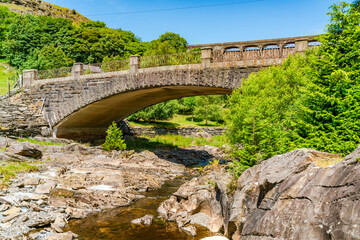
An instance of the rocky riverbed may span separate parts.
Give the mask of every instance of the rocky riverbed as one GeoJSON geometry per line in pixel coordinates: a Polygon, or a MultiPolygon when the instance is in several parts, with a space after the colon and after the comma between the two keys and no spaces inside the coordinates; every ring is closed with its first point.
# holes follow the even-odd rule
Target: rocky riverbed
{"type": "Polygon", "coordinates": [[[148,151],[126,151],[120,152],[116,151],[108,152],[104,151],[99,147],[91,147],[65,140],[42,138],[36,140],[41,141],[52,141],[55,145],[34,144],[29,142],[22,142],[0,136],[0,162],[31,162],[38,165],[39,171],[19,174],[12,180],[11,184],[0,191],[0,239],[73,239],[77,235],[70,232],[63,233],[62,229],[66,227],[68,219],[75,219],[84,218],[90,214],[112,208],[128,205],[134,201],[143,198],[143,193],[151,190],[160,188],[165,181],[183,175],[186,166],[208,161],[215,155],[223,154],[218,148],[208,147],[170,150],[166,149],[158,149],[154,152],[148,151]],[[43,231],[28,232],[44,227],[43,231]]]}
{"type": "Polygon", "coordinates": [[[179,228],[188,228],[194,225],[201,225],[214,232],[221,232],[235,240],[298,239],[315,239],[319,240],[342,239],[352,240],[360,239],[360,145],[354,152],[342,159],[337,155],[317,151],[309,149],[300,149],[281,155],[275,156],[244,172],[236,182],[232,181],[224,168],[191,180],[183,185],[167,200],[161,203],[158,209],[158,214],[167,220],[176,222],[179,228]]]}

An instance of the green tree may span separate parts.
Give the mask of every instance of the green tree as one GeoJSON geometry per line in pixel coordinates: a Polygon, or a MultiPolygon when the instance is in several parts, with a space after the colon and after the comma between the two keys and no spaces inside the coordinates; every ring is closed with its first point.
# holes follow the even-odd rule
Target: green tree
{"type": "Polygon", "coordinates": [[[167,33],[161,35],[158,39],[151,41],[148,46],[148,50],[144,53],[144,55],[149,56],[161,55],[175,53],[186,52],[188,43],[185,39],[178,34],[173,33],[169,32],[165,32],[167,33]]]}
{"type": "Polygon", "coordinates": [[[138,121],[142,120],[147,122],[161,120],[166,120],[172,117],[177,111],[177,103],[176,99],[171,101],[163,102],[144,109],[133,114],[127,118],[128,120],[133,121],[138,121]]]}
{"type": "Polygon", "coordinates": [[[240,175],[245,170],[260,161],[288,150],[289,146],[284,142],[284,138],[290,126],[290,117],[292,112],[296,110],[294,106],[297,101],[301,96],[300,88],[306,85],[307,79],[304,73],[306,68],[307,63],[305,59],[301,56],[290,57],[280,66],[269,67],[257,73],[251,74],[241,87],[233,92],[230,99],[229,113],[227,117],[228,135],[232,148],[232,156],[238,160],[234,162],[232,167],[236,175],[240,175]]]}
{"type": "Polygon", "coordinates": [[[331,19],[331,23],[327,27],[327,33],[319,37],[322,44],[316,54],[310,55],[311,70],[308,74],[311,80],[310,84],[304,88],[304,97],[299,105],[300,111],[296,112],[292,128],[290,140],[294,146],[308,147],[329,152],[341,153],[345,155],[353,151],[360,142],[360,48],[360,14],[356,6],[343,2],[331,6],[329,15],[331,19]]]}
{"type": "Polygon", "coordinates": [[[52,44],[44,46],[41,50],[36,50],[31,58],[27,58],[29,59],[23,64],[23,68],[26,69],[39,69],[37,70],[53,69],[70,66],[73,64],[74,60],[66,56],[64,52],[60,47],[56,47],[52,44]]]}
{"type": "Polygon", "coordinates": [[[218,95],[209,95],[205,96],[197,96],[195,99],[194,114],[197,118],[204,119],[205,119],[206,123],[204,124],[208,125],[208,120],[210,120],[218,122],[223,122],[225,117],[225,112],[224,108],[226,104],[226,102],[224,98],[224,96],[218,95]]]}
{"type": "Polygon", "coordinates": [[[104,144],[103,143],[102,147],[105,151],[118,150],[125,150],[126,148],[127,147],[123,138],[122,131],[120,130],[115,122],[113,122],[106,132],[107,134],[104,144]]]}
{"type": "Polygon", "coordinates": [[[194,112],[196,105],[196,98],[194,97],[188,97],[183,99],[183,104],[187,109],[187,111],[191,113],[192,117],[192,121],[191,119],[192,123],[194,119],[194,112]]]}

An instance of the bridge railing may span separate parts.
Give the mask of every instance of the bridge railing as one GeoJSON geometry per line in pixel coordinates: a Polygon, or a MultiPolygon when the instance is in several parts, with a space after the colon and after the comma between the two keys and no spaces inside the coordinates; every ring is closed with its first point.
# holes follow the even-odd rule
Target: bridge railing
{"type": "Polygon", "coordinates": [[[172,65],[201,64],[203,68],[208,68],[212,66],[212,63],[225,62],[232,62],[252,60],[273,59],[282,59],[296,52],[303,52],[308,48],[316,47],[320,44],[316,40],[316,36],[310,36],[306,37],[255,41],[239,42],[216,44],[194,45],[189,47],[189,52],[154,56],[142,56],[136,55],[132,56],[128,59],[118,60],[107,62],[90,64],[74,63],[73,67],[47,70],[40,71],[36,70],[25,70],[23,73],[23,83],[24,87],[31,86],[36,80],[40,80],[54,78],[59,78],[71,76],[76,79],[79,79],[81,75],[88,74],[112,72],[128,70],[131,74],[135,74],[139,68],[147,68],[172,65]],[[201,51],[193,50],[200,47],[201,51]]]}
{"type": "Polygon", "coordinates": [[[55,78],[71,76],[72,68],[73,67],[63,67],[65,68],[54,69],[44,70],[38,71],[37,75],[37,79],[39,80],[46,79],[55,78]]]}
{"type": "Polygon", "coordinates": [[[175,65],[196,64],[200,64],[201,62],[201,51],[188,51],[190,52],[178,53],[170,54],[154,56],[142,56],[140,62],[140,68],[145,68],[163,66],[175,65]]]}
{"type": "Polygon", "coordinates": [[[88,64],[84,64],[83,67],[83,75],[97,73],[112,72],[128,70],[130,70],[130,63],[129,59],[122,59],[120,60],[116,60],[107,62],[88,64]]]}

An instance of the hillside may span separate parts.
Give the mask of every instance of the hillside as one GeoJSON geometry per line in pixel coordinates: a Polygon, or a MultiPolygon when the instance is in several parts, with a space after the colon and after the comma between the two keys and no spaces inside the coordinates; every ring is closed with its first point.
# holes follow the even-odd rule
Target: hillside
{"type": "Polygon", "coordinates": [[[11,11],[19,13],[25,13],[37,16],[42,15],[47,15],[53,17],[60,17],[68,19],[72,21],[77,25],[81,22],[86,22],[90,20],[74,10],[69,9],[58,6],[41,0],[0,0],[0,6],[6,7],[10,9],[11,11]]]}

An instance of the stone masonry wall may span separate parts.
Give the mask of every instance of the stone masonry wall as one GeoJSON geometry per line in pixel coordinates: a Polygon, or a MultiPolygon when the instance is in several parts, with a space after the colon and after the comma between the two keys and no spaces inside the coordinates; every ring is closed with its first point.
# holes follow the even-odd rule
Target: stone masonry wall
{"type": "Polygon", "coordinates": [[[32,99],[27,98],[24,93],[19,93],[12,97],[8,98],[2,97],[0,100],[0,135],[13,136],[19,137],[22,136],[26,137],[39,135],[48,136],[51,134],[48,123],[43,116],[41,112],[41,106],[34,104],[32,99]]]}
{"type": "Polygon", "coordinates": [[[181,127],[175,128],[155,127],[133,126],[132,125],[131,130],[133,135],[138,136],[148,136],[153,137],[156,135],[162,135],[171,134],[185,136],[196,136],[200,135],[205,136],[218,136],[223,134],[226,130],[226,128],[222,127],[181,127]]]}

